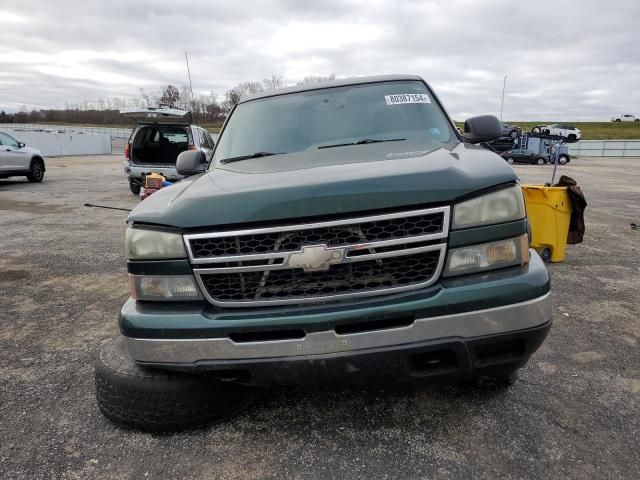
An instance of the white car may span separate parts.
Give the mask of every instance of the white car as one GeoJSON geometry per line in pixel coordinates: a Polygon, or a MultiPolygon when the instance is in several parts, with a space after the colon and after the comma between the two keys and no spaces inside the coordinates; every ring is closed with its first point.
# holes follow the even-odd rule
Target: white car
{"type": "Polygon", "coordinates": [[[44,158],[40,151],[34,148],[28,147],[6,132],[0,131],[0,178],[4,178],[16,176],[26,176],[30,182],[40,182],[44,179],[45,167],[44,158]]]}
{"type": "Polygon", "coordinates": [[[552,124],[541,128],[542,133],[548,135],[553,135],[560,136],[566,138],[570,142],[576,141],[581,139],[582,135],[582,131],[574,126],[563,124],[552,124]]]}
{"type": "Polygon", "coordinates": [[[635,115],[627,114],[620,114],[622,115],[617,115],[612,117],[611,120],[613,122],[640,122],[640,118],[636,117],[635,115]]]}

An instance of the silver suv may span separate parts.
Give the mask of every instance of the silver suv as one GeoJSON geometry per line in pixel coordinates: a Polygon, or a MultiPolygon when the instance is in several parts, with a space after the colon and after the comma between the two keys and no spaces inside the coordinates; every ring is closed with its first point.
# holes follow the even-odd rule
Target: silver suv
{"type": "Polygon", "coordinates": [[[204,129],[192,124],[191,113],[180,109],[161,107],[157,108],[147,107],[146,108],[126,109],[120,112],[125,116],[134,120],[136,124],[125,147],[124,171],[128,178],[132,193],[139,194],[145,176],[151,173],[158,173],[166,177],[168,181],[177,181],[183,177],[177,173],[175,166],[178,155],[182,152],[188,150],[200,150],[204,152],[207,162],[211,157],[215,143],[213,137],[204,129]]]}
{"type": "Polygon", "coordinates": [[[45,167],[44,158],[41,152],[34,148],[29,147],[6,132],[0,131],[0,178],[5,178],[15,176],[26,176],[30,182],[40,182],[44,179],[45,167]]]}

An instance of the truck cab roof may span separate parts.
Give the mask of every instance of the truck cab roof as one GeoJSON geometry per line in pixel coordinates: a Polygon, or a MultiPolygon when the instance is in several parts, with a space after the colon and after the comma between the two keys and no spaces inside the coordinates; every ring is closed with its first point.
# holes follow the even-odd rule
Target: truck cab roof
{"type": "Polygon", "coordinates": [[[244,103],[259,99],[264,98],[316,90],[328,88],[354,85],[394,81],[424,81],[419,75],[399,74],[394,74],[392,75],[368,76],[354,77],[318,82],[294,86],[275,90],[271,90],[257,93],[242,100],[238,103],[244,103]]]}

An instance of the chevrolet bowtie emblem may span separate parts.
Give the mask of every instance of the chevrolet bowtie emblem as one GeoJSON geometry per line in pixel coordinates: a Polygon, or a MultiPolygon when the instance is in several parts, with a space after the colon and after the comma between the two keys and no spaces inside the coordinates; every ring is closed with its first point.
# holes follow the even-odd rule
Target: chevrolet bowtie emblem
{"type": "Polygon", "coordinates": [[[320,245],[308,246],[303,246],[301,252],[297,252],[289,255],[287,265],[293,268],[302,268],[305,272],[323,271],[327,270],[330,265],[341,263],[345,256],[347,250],[339,248],[333,248],[329,249],[325,244],[320,245]]]}

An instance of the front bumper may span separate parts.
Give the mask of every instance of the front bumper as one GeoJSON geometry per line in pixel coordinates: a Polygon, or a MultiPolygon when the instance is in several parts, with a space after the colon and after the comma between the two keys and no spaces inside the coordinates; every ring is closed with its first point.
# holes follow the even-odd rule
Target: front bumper
{"type": "MultiPolygon", "coordinates": [[[[120,318],[120,328],[126,339],[129,352],[135,361],[145,365],[186,370],[233,370],[239,367],[250,374],[253,383],[259,383],[271,367],[298,364],[329,364],[339,358],[351,360],[381,353],[385,359],[390,351],[429,350],[435,345],[452,344],[458,367],[465,371],[479,367],[473,362],[473,341],[503,335],[518,334],[542,328],[546,334],[552,318],[548,273],[538,255],[532,251],[529,265],[476,275],[442,280],[438,285],[416,292],[378,297],[372,299],[299,308],[222,309],[200,304],[170,305],[128,301],[123,307],[120,318]]],[[[521,341],[518,348],[518,362],[524,362],[540,343],[521,341]]],[[[408,358],[416,353],[400,354],[401,358],[408,358]]]]}
{"type": "Polygon", "coordinates": [[[326,384],[350,386],[381,385],[419,381],[439,381],[454,382],[478,376],[505,375],[523,366],[545,339],[552,325],[550,321],[536,327],[507,333],[468,338],[455,337],[413,342],[405,344],[338,352],[329,354],[234,360],[214,360],[200,361],[190,365],[178,364],[165,366],[165,368],[209,375],[224,381],[232,381],[254,386],[297,385],[321,385],[326,384]]]}
{"type": "Polygon", "coordinates": [[[148,364],[179,365],[196,365],[203,362],[225,360],[238,360],[326,355],[407,344],[443,338],[471,338],[537,327],[552,319],[552,307],[550,293],[525,302],[500,307],[441,316],[408,320],[407,325],[381,329],[372,322],[369,330],[364,322],[362,328],[352,328],[353,333],[337,333],[336,329],[306,333],[300,329],[279,330],[279,335],[283,336],[288,332],[301,338],[236,341],[229,337],[201,339],[170,339],[126,338],[129,352],[137,362],[148,364]]]}

